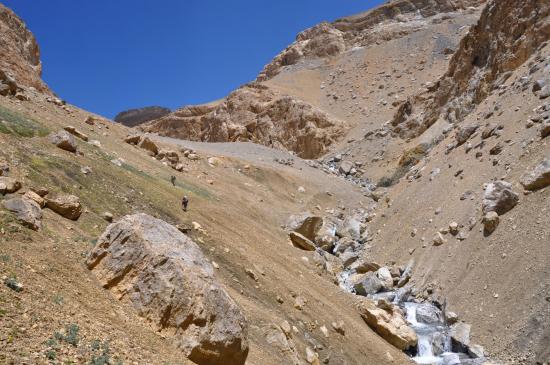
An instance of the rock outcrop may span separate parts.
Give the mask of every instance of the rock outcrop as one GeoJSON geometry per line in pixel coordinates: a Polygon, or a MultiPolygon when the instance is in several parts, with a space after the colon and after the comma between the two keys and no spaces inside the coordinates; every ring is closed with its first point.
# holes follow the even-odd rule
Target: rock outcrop
{"type": "Polygon", "coordinates": [[[289,96],[281,95],[261,84],[250,84],[237,89],[221,102],[205,105],[185,107],[157,120],[139,126],[144,131],[157,133],[164,136],[196,141],[219,142],[249,141],[280,149],[293,151],[302,158],[315,158],[323,154],[330,145],[342,136],[346,128],[345,123],[331,118],[327,114],[307,103],[289,96]]]}
{"type": "Polygon", "coordinates": [[[518,2],[514,0],[492,0],[487,3],[478,22],[461,41],[449,64],[449,68],[445,75],[437,82],[432,91],[418,95],[404,103],[392,120],[394,132],[404,137],[413,137],[419,135],[441,118],[451,123],[460,122],[495,89],[499,87],[513,71],[525,62],[538,48],[541,44],[550,38],[550,23],[548,19],[550,12],[550,3],[536,0],[529,0],[518,2]]]}
{"type": "MultiPolygon", "coordinates": [[[[0,38],[0,87],[7,79],[12,81],[5,84],[11,84],[11,87],[16,89],[21,86],[29,87],[33,87],[39,91],[49,93],[49,90],[41,78],[42,65],[40,59],[40,51],[38,45],[34,36],[27,28],[24,22],[10,10],[0,3],[0,34],[3,34],[0,38]]],[[[18,90],[14,90],[13,94],[18,90]]]]}
{"type": "Polygon", "coordinates": [[[103,287],[110,290],[117,298],[129,301],[143,318],[157,331],[168,334],[188,358],[198,364],[217,365],[244,365],[248,353],[247,322],[239,307],[226,292],[214,279],[213,268],[196,244],[176,228],[163,221],[144,214],[137,214],[124,217],[119,221],[108,226],[87,259],[87,265],[94,273],[103,287]]]}
{"type": "Polygon", "coordinates": [[[151,106],[147,107],[127,110],[119,113],[115,116],[114,121],[122,124],[129,127],[134,127],[152,120],[158,119],[170,114],[171,110],[167,108],[159,106],[151,106]]]}
{"type": "Polygon", "coordinates": [[[394,30],[391,23],[399,23],[416,16],[429,17],[442,13],[454,11],[481,4],[484,0],[461,0],[457,1],[443,0],[428,1],[422,0],[394,0],[364,13],[339,19],[331,23],[323,22],[298,34],[295,41],[266,65],[257,78],[258,82],[268,80],[279,74],[284,67],[293,65],[307,59],[324,58],[337,55],[354,47],[367,45],[373,43],[381,38],[386,39],[401,36],[416,29],[415,25],[405,26],[396,26],[394,30]],[[386,27],[381,36],[381,27],[386,27]]]}

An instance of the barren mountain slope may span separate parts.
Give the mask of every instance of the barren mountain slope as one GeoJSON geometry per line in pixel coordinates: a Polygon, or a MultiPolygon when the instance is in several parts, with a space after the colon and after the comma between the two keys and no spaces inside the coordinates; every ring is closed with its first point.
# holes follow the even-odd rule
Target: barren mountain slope
{"type": "MultiPolygon", "coordinates": [[[[313,168],[298,160],[293,167],[276,163],[270,150],[239,153],[247,162],[204,148],[196,161],[182,157],[185,172],[177,172],[165,163],[149,156],[146,151],[122,141],[131,130],[88,113],[32,90],[27,90],[28,100],[19,100],[12,96],[0,97],[0,155],[2,182],[20,181],[21,189],[1,196],[0,223],[0,359],[7,364],[87,363],[107,358],[113,363],[136,364],[184,364],[188,362],[166,333],[159,334],[140,317],[127,299],[119,300],[108,290],[103,289],[85,264],[86,257],[112,219],[116,221],[126,214],[144,212],[185,228],[215,268],[215,277],[242,308],[249,324],[250,349],[247,364],[306,363],[306,346],[334,364],[409,362],[405,355],[385,342],[366,325],[354,307],[355,298],[338,287],[322,268],[316,253],[299,250],[289,243],[287,234],[281,227],[292,213],[333,209],[346,213],[372,201],[361,195],[359,189],[313,168]],[[67,219],[48,208],[42,210],[41,228],[37,231],[25,227],[2,203],[25,194],[39,200],[31,191],[49,190],[48,196],[73,193],[82,203],[82,215],[75,221],[67,219]],[[50,134],[68,126],[75,135],[77,153],[66,151],[51,143],[50,134]],[[183,193],[190,197],[189,212],[181,212],[180,201],[183,193]],[[292,326],[291,333],[283,334],[285,320],[292,326]],[[214,166],[206,161],[214,155],[220,160],[214,166]],[[176,175],[175,186],[170,183],[170,175],[176,175]]],[[[178,149],[175,145],[161,144],[162,149],[178,149]]]]}
{"type": "MultiPolygon", "coordinates": [[[[438,78],[446,70],[448,59],[469,25],[477,21],[478,9],[466,7],[482,3],[477,1],[451,3],[447,1],[398,1],[358,16],[341,19],[333,23],[323,23],[299,34],[296,41],[273,60],[253,83],[240,88],[218,103],[202,106],[185,107],[159,120],[148,123],[143,130],[166,136],[202,141],[250,141],[295,152],[302,158],[317,158],[333,150],[341,150],[348,139],[361,140],[366,133],[380,129],[392,116],[398,102],[413,94],[428,81],[438,78]],[[352,127],[347,139],[341,137],[352,127]]],[[[369,144],[372,148],[361,153],[373,155],[380,150],[380,146],[369,144]]]]}
{"type": "MultiPolygon", "coordinates": [[[[241,308],[247,319],[250,348],[246,364],[406,364],[412,361],[397,347],[416,319],[382,299],[410,295],[413,304],[429,305],[447,321],[471,329],[472,341],[463,332],[448,338],[451,347],[460,347],[463,364],[549,364],[550,228],[548,173],[550,122],[550,3],[538,0],[447,1],[441,0],[397,0],[371,11],[305,30],[252,84],[243,86],[223,100],[206,105],[185,107],[142,128],[168,136],[160,137],[107,121],[31,89],[24,89],[25,98],[0,95],[0,192],[7,192],[14,179],[23,185],[0,199],[0,359],[9,364],[89,363],[109,356],[111,363],[188,364],[175,343],[171,329],[155,328],[125,296],[121,300],[110,290],[117,280],[103,287],[84,263],[111,219],[115,222],[127,214],[145,212],[177,226],[198,244],[214,271],[215,278],[241,308]],[[45,186],[51,194],[69,193],[79,197],[84,209],[76,222],[44,208],[39,231],[24,227],[4,203],[21,196],[38,198],[27,191],[45,186]],[[309,239],[287,231],[290,216],[307,211],[321,224],[326,236],[309,239]],[[377,302],[349,293],[346,281],[366,278],[380,285],[371,295],[377,302]],[[48,134],[67,127],[76,138],[77,154],[54,146],[48,134]],[[379,323],[367,325],[364,307],[376,303],[379,323]],[[183,213],[180,203],[183,194],[190,196],[189,211],[183,213]],[[390,281],[388,290],[378,281],[388,273],[390,281]],[[483,357],[475,344],[482,344],[491,362],[483,357]],[[488,213],[493,198],[502,206],[488,213]],[[538,166],[537,184],[532,183],[534,167],[538,166]],[[318,243],[332,241],[329,248],[318,243]]],[[[408,339],[412,356],[420,352],[420,336],[408,339]]],[[[456,354],[444,360],[442,354],[437,360],[456,365],[456,354]]],[[[360,285],[350,289],[359,294],[360,285]]]]}

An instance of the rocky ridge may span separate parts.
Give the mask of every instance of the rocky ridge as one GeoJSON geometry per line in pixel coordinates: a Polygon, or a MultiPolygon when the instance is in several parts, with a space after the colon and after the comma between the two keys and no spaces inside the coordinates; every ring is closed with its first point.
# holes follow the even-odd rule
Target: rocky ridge
{"type": "Polygon", "coordinates": [[[171,110],[167,108],[158,106],[151,106],[140,108],[127,110],[119,113],[115,116],[114,121],[122,124],[129,127],[134,127],[152,120],[161,118],[169,114],[171,110]]]}
{"type": "Polygon", "coordinates": [[[276,148],[292,151],[302,158],[315,158],[323,154],[329,146],[343,134],[346,129],[346,124],[329,116],[325,113],[309,104],[295,98],[280,94],[263,85],[256,83],[244,86],[233,92],[221,102],[207,105],[184,107],[165,117],[145,124],[140,127],[144,131],[156,133],[171,137],[196,141],[217,142],[249,141],[276,148]]]}

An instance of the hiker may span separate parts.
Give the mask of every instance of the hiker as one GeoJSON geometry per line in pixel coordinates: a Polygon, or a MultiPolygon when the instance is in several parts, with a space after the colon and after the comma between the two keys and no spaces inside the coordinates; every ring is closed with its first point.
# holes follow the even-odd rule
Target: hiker
{"type": "Polygon", "coordinates": [[[170,177],[170,180],[173,186],[175,186],[176,177],[173,175],[170,177]]]}
{"type": "Polygon", "coordinates": [[[183,196],[182,203],[182,207],[183,211],[187,212],[187,208],[189,200],[187,196],[183,196]]]}

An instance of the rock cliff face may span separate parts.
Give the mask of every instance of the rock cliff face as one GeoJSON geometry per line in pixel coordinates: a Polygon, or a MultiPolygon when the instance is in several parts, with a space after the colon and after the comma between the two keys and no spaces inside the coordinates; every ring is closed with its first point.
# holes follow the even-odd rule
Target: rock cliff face
{"type": "Polygon", "coordinates": [[[130,127],[134,127],[136,126],[152,120],[161,118],[169,114],[171,110],[167,108],[158,106],[143,107],[145,108],[132,109],[121,112],[116,115],[114,121],[130,127]]]}
{"type": "Polygon", "coordinates": [[[10,10],[0,3],[0,50],[0,75],[5,74],[13,79],[18,86],[33,87],[42,92],[50,92],[41,78],[42,65],[40,59],[40,51],[34,36],[26,27],[25,23],[16,15],[10,10]]]}
{"type": "Polygon", "coordinates": [[[264,81],[270,79],[279,73],[283,67],[295,64],[303,60],[337,55],[354,47],[364,46],[382,40],[387,40],[405,35],[422,26],[411,21],[408,27],[398,26],[392,29],[391,23],[399,23],[419,18],[431,17],[441,13],[452,12],[472,6],[477,6],[485,1],[479,0],[464,0],[460,1],[442,0],[395,0],[364,13],[339,19],[332,23],[324,22],[302,32],[296,37],[296,41],[274,58],[262,71],[258,76],[257,81],[264,81]]]}
{"type": "Polygon", "coordinates": [[[314,158],[319,156],[336,140],[342,136],[346,128],[343,122],[330,118],[327,114],[304,102],[291,97],[279,94],[261,84],[250,84],[236,90],[221,102],[207,105],[185,107],[165,117],[142,126],[143,130],[177,138],[197,141],[220,142],[249,141],[281,149],[293,151],[302,158],[314,158]]]}
{"type": "Polygon", "coordinates": [[[500,88],[514,70],[524,63],[550,36],[550,3],[546,1],[530,0],[519,2],[512,0],[490,1],[483,11],[479,21],[462,40],[458,49],[451,59],[448,70],[432,89],[425,93],[410,99],[401,106],[392,121],[394,131],[403,136],[409,137],[419,135],[437,121],[440,117],[450,123],[459,122],[494,90],[500,88]]]}

